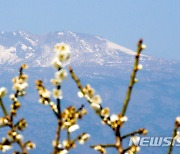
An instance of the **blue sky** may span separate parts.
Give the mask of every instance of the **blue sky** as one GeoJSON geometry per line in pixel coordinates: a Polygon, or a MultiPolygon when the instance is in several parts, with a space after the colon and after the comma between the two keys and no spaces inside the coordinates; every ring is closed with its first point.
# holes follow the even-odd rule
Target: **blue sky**
{"type": "Polygon", "coordinates": [[[130,0],[0,0],[0,22],[1,20],[0,29],[2,31],[11,31],[22,30],[35,33],[44,33],[56,31],[70,30],[71,31],[83,33],[99,35],[119,44],[132,49],[136,49],[136,43],[139,38],[143,38],[148,47],[145,54],[147,54],[162,58],[180,60],[180,8],[180,0],[160,0],[156,1],[150,0],[138,0],[134,1],[130,0]]]}

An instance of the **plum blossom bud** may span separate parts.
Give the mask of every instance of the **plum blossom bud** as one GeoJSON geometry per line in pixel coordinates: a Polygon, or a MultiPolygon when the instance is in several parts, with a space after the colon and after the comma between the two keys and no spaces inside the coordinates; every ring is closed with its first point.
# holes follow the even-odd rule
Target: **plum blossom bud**
{"type": "Polygon", "coordinates": [[[79,138],[78,140],[80,144],[84,144],[90,137],[90,135],[89,134],[83,133],[79,138]]]}
{"type": "Polygon", "coordinates": [[[17,134],[16,136],[16,140],[23,140],[23,136],[21,134],[17,134]]]}
{"type": "Polygon", "coordinates": [[[110,120],[113,122],[118,120],[118,116],[116,114],[112,114],[110,117],[110,120]]]}
{"type": "Polygon", "coordinates": [[[13,94],[12,94],[9,96],[11,100],[15,102],[18,101],[17,97],[13,94]]]}
{"type": "Polygon", "coordinates": [[[176,122],[179,126],[180,124],[180,117],[176,117],[176,122]]]}
{"type": "Polygon", "coordinates": [[[177,133],[175,137],[175,139],[179,144],[180,142],[180,132],[178,130],[177,133]]]}
{"type": "Polygon", "coordinates": [[[58,86],[61,84],[62,80],[58,79],[52,79],[50,80],[53,85],[58,86]]]}
{"type": "Polygon", "coordinates": [[[68,151],[65,149],[59,152],[57,153],[62,154],[68,154],[68,151]]]}
{"type": "Polygon", "coordinates": [[[52,65],[55,66],[53,67],[57,69],[62,68],[62,64],[56,57],[52,62],[52,65]]]}
{"type": "Polygon", "coordinates": [[[94,147],[94,150],[96,150],[103,154],[107,153],[106,152],[106,149],[103,147],[99,145],[98,145],[94,147]]]}
{"type": "Polygon", "coordinates": [[[69,127],[68,131],[71,132],[75,131],[75,130],[79,129],[79,125],[75,124],[76,125],[71,125],[73,126],[69,127]]]}
{"type": "Polygon", "coordinates": [[[136,77],[134,80],[134,83],[137,83],[138,81],[138,79],[136,77]]]}
{"type": "Polygon", "coordinates": [[[58,56],[59,61],[63,62],[67,61],[70,57],[70,53],[60,53],[56,56],[58,56]]]}
{"type": "Polygon", "coordinates": [[[33,142],[29,141],[28,141],[26,145],[28,150],[30,150],[36,148],[36,146],[33,142]]]}
{"type": "Polygon", "coordinates": [[[137,67],[138,70],[141,70],[143,67],[140,63],[137,67]]]}
{"type": "Polygon", "coordinates": [[[128,119],[125,115],[124,117],[121,117],[120,120],[121,122],[125,122],[129,120],[128,119]]]}
{"type": "Polygon", "coordinates": [[[12,148],[12,146],[10,145],[2,145],[1,150],[2,152],[6,152],[12,148]]]}
{"type": "Polygon", "coordinates": [[[0,90],[0,98],[1,98],[6,95],[7,91],[5,87],[1,87],[0,90]]]}
{"type": "Polygon", "coordinates": [[[27,64],[23,64],[20,66],[24,69],[27,69],[28,67],[28,65],[27,64]]]}
{"type": "Polygon", "coordinates": [[[42,96],[45,98],[49,98],[51,96],[51,92],[47,90],[43,90],[45,91],[42,91],[42,96]]]}
{"type": "Polygon", "coordinates": [[[100,105],[96,103],[92,103],[91,106],[94,110],[98,111],[100,109],[100,105]]]}
{"type": "Polygon", "coordinates": [[[148,47],[144,44],[142,44],[141,47],[143,50],[147,48],[148,47]]]}
{"type": "Polygon", "coordinates": [[[79,98],[82,98],[83,96],[83,94],[80,90],[77,94],[79,98]]]}

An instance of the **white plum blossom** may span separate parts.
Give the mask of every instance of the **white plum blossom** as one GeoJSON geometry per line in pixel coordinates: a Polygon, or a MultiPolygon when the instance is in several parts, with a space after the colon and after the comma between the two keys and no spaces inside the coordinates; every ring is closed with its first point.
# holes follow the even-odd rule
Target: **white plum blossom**
{"type": "Polygon", "coordinates": [[[100,109],[100,105],[96,103],[91,103],[91,107],[95,110],[96,110],[96,111],[100,109]]]}
{"type": "Polygon", "coordinates": [[[62,63],[58,60],[60,59],[56,58],[52,61],[52,65],[57,69],[62,68],[62,63]]]}
{"type": "Polygon", "coordinates": [[[110,120],[113,122],[118,120],[118,116],[116,114],[112,114],[110,117],[110,120]]]}
{"type": "Polygon", "coordinates": [[[5,87],[1,87],[0,90],[0,98],[1,98],[6,95],[7,91],[5,87]]]}
{"type": "Polygon", "coordinates": [[[59,70],[61,71],[56,72],[55,77],[60,80],[64,80],[67,76],[67,71],[63,69],[59,70]]]}
{"type": "Polygon", "coordinates": [[[179,144],[180,142],[180,132],[178,131],[177,130],[177,136],[176,134],[175,139],[179,144]]]}
{"type": "Polygon", "coordinates": [[[68,128],[68,132],[72,132],[78,129],[79,129],[79,125],[76,124],[72,125],[72,126],[68,128]]]}
{"type": "Polygon", "coordinates": [[[142,63],[141,65],[140,63],[137,67],[138,70],[141,70],[143,67],[142,63]]]}
{"type": "Polygon", "coordinates": [[[82,98],[83,96],[83,94],[80,90],[77,94],[79,98],[82,98]]]}
{"type": "Polygon", "coordinates": [[[176,121],[179,125],[180,123],[180,117],[176,117],[176,121]]]}
{"type": "Polygon", "coordinates": [[[125,116],[120,118],[121,122],[125,122],[128,121],[128,118],[125,116]]]}
{"type": "Polygon", "coordinates": [[[59,89],[53,89],[53,97],[56,99],[62,99],[63,98],[62,91],[59,89]]]}
{"type": "Polygon", "coordinates": [[[100,95],[96,95],[92,97],[91,100],[92,103],[101,104],[102,103],[102,99],[101,99],[100,95]]]}

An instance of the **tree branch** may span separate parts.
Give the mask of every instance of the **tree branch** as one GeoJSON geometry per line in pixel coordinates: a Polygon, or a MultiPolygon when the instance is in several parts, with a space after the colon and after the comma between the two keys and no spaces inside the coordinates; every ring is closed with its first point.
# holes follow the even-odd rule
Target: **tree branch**
{"type": "Polygon", "coordinates": [[[143,41],[141,40],[140,39],[138,43],[137,47],[138,46],[135,58],[134,66],[131,76],[128,88],[125,99],[123,103],[122,111],[121,112],[122,116],[124,116],[126,112],[128,104],[129,103],[132,91],[135,81],[136,76],[138,69],[139,62],[140,56],[141,51],[143,50],[142,45],[143,41]]]}
{"type": "Polygon", "coordinates": [[[1,98],[0,99],[0,105],[5,116],[8,116],[8,113],[5,107],[1,98]]]}

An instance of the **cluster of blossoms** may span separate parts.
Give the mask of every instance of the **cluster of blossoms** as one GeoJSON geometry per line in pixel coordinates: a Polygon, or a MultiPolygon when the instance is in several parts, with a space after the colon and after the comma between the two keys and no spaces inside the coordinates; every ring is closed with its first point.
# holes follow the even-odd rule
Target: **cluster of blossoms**
{"type": "Polygon", "coordinates": [[[0,151],[5,152],[11,149],[12,147],[12,143],[6,138],[2,138],[2,140],[0,144],[0,151]]]}
{"type": "Polygon", "coordinates": [[[56,55],[53,61],[52,62],[53,65],[56,70],[57,68],[57,73],[56,71],[55,76],[52,80],[51,78],[51,83],[57,88],[53,89],[53,97],[56,99],[62,99],[63,97],[61,89],[61,85],[62,81],[66,79],[67,77],[67,72],[64,68],[63,70],[63,64],[67,62],[69,60],[71,51],[70,52],[70,47],[67,45],[63,43],[60,43],[55,45],[55,49],[54,49],[56,53],[56,55]]]}
{"type": "Polygon", "coordinates": [[[23,139],[23,138],[24,137],[15,130],[13,129],[9,131],[8,134],[8,139],[13,141],[18,142],[23,139]]]}
{"type": "Polygon", "coordinates": [[[72,148],[75,148],[76,146],[75,142],[77,141],[80,143],[78,144],[83,144],[89,139],[90,135],[86,133],[83,133],[81,134],[76,138],[72,140],[68,140],[68,139],[63,141],[63,147],[62,145],[63,149],[63,150],[67,150],[67,151],[72,148]]]}
{"type": "MultiPolygon", "coordinates": [[[[6,108],[3,103],[2,98],[6,93],[6,89],[4,88],[0,88],[0,102],[2,110],[3,110],[4,116],[0,118],[0,126],[3,127],[7,126],[11,129],[7,132],[7,137],[2,139],[2,142],[0,142],[0,150],[3,152],[5,152],[12,148],[12,144],[15,143],[19,144],[20,147],[22,151],[22,153],[29,153],[26,151],[35,148],[35,144],[34,143],[30,141],[26,142],[23,142],[23,137],[20,133],[20,131],[22,131],[27,127],[27,123],[25,119],[23,118],[14,123],[14,117],[16,116],[17,112],[21,105],[18,99],[18,97],[24,96],[26,93],[26,88],[28,87],[27,80],[28,76],[25,74],[23,74],[23,70],[27,68],[27,66],[28,65],[24,64],[20,67],[19,74],[19,75],[13,78],[12,83],[13,81],[13,90],[15,90],[15,93],[10,95],[10,98],[12,101],[10,113],[7,112],[6,108]]],[[[19,153],[21,152],[14,151],[14,154],[19,153]]]]}
{"type": "MultiPolygon", "coordinates": [[[[33,143],[34,142],[28,141],[24,143],[22,143],[23,137],[23,136],[16,131],[14,130],[10,130],[7,135],[7,138],[2,138],[2,142],[0,144],[0,149],[2,152],[6,152],[12,148],[12,144],[16,142],[16,143],[20,143],[23,148],[27,148],[25,149],[29,150],[33,149],[37,146],[33,143]]],[[[13,154],[18,154],[21,152],[15,151],[14,150],[13,154]]],[[[25,150],[25,151],[23,150],[25,154],[29,153],[25,150]]]]}
{"type": "MultiPolygon", "coordinates": [[[[86,98],[87,101],[95,112],[98,114],[101,119],[103,124],[105,124],[112,128],[116,137],[116,143],[114,144],[98,145],[90,146],[93,148],[98,151],[102,153],[106,153],[106,148],[108,147],[112,147],[117,149],[119,153],[123,153],[127,152],[123,148],[121,143],[124,138],[134,136],[132,135],[139,134],[145,134],[148,132],[145,129],[131,133],[129,134],[131,135],[126,135],[123,137],[121,136],[120,129],[122,126],[128,119],[125,115],[126,110],[131,96],[131,94],[134,84],[138,82],[138,80],[136,76],[137,71],[142,69],[142,65],[139,62],[141,51],[147,47],[144,45],[142,40],[141,39],[138,43],[137,52],[135,56],[135,58],[134,67],[131,75],[131,79],[129,84],[126,96],[123,105],[122,110],[123,111],[118,114],[114,114],[110,115],[110,109],[108,108],[103,108],[101,104],[102,100],[100,96],[95,94],[95,90],[88,84],[84,87],[83,86],[71,67],[70,66],[69,71],[70,73],[72,78],[75,82],[80,91],[78,92],[78,96],[82,98],[82,97],[86,98]]],[[[136,153],[140,149],[138,146],[134,145],[128,148],[128,153],[136,153]]]]}
{"type": "Polygon", "coordinates": [[[73,106],[69,106],[69,107],[65,109],[62,113],[62,127],[60,128],[65,129],[67,129],[68,132],[72,132],[79,128],[80,127],[76,124],[77,120],[82,118],[87,112],[82,106],[80,109],[76,110],[77,109],[73,106]]]}
{"type": "MultiPolygon", "coordinates": [[[[68,152],[71,148],[75,148],[76,147],[76,143],[78,140],[79,144],[83,144],[89,139],[90,135],[86,133],[83,133],[81,134],[77,137],[76,138],[71,140],[71,139],[64,140],[61,145],[58,141],[58,149],[56,153],[59,154],[68,154],[68,152]]],[[[55,140],[54,139],[53,143],[52,143],[55,148],[57,144],[55,140]]]]}
{"type": "Polygon", "coordinates": [[[21,105],[17,98],[15,94],[11,94],[10,97],[10,98],[13,102],[11,105],[11,112],[10,110],[11,114],[11,115],[15,116],[17,112],[17,111],[20,107],[21,105]]]}
{"type": "Polygon", "coordinates": [[[39,102],[45,105],[51,104],[50,105],[51,107],[56,110],[56,109],[53,102],[50,101],[51,93],[52,93],[54,98],[57,99],[62,99],[63,97],[61,89],[60,90],[62,81],[66,79],[67,75],[67,71],[64,69],[63,68],[63,63],[67,62],[70,56],[70,50],[69,46],[63,43],[59,43],[61,44],[56,44],[55,49],[56,53],[56,57],[55,58],[52,62],[53,65],[56,70],[57,68],[57,73],[56,71],[55,76],[52,80],[51,78],[51,83],[55,86],[57,87],[51,92],[45,88],[42,81],[40,80],[36,81],[36,87],[39,93],[40,97],[40,98],[39,102]]]}
{"type": "Polygon", "coordinates": [[[120,126],[125,122],[128,120],[126,116],[122,117],[121,114],[115,115],[117,114],[112,114],[110,117],[110,109],[106,107],[107,108],[103,108],[101,104],[102,103],[102,99],[101,99],[100,95],[96,95],[95,92],[95,90],[88,84],[82,89],[82,93],[81,91],[78,92],[78,96],[80,97],[84,97],[83,96],[87,99],[91,106],[101,118],[102,119],[102,123],[105,124],[109,125],[111,128],[115,129],[119,126],[120,126]]]}
{"type": "Polygon", "coordinates": [[[81,90],[78,93],[78,95],[80,98],[85,97],[91,106],[100,117],[101,117],[102,121],[103,124],[107,124],[108,125],[115,130],[118,126],[122,126],[122,124],[128,120],[126,116],[121,116],[121,114],[115,115],[117,114],[112,114],[110,117],[110,109],[108,108],[103,108],[101,104],[102,103],[102,99],[101,99],[100,95],[95,94],[95,90],[88,84],[84,87],[81,85],[80,81],[76,76],[72,69],[70,67],[70,72],[72,77],[75,81],[77,83],[78,87],[81,90]]]}
{"type": "Polygon", "coordinates": [[[81,90],[79,93],[78,91],[78,95],[79,97],[83,97],[84,96],[90,103],[91,101],[91,107],[98,112],[101,108],[101,105],[100,105],[102,102],[102,100],[100,96],[99,95],[95,95],[95,90],[88,84],[82,89],[82,93],[81,90]]]}
{"type": "Polygon", "coordinates": [[[76,137],[77,138],[71,139],[71,133],[79,129],[79,125],[77,123],[78,119],[81,119],[87,112],[84,108],[83,106],[78,109],[77,109],[73,106],[68,106],[61,114],[61,128],[62,130],[66,130],[67,134],[67,139],[63,140],[61,145],[60,141],[58,141],[54,140],[52,144],[53,144],[54,148],[57,148],[57,153],[61,154],[68,153],[68,152],[71,148],[75,148],[76,146],[76,142],[79,142],[79,144],[83,144],[89,139],[90,135],[86,133],[83,133],[76,137]]]}
{"type": "Polygon", "coordinates": [[[42,81],[41,80],[37,80],[36,83],[36,87],[38,91],[40,97],[39,102],[45,105],[48,105],[50,102],[51,92],[44,87],[46,86],[44,86],[42,81]]]}
{"type": "Polygon", "coordinates": [[[64,149],[68,150],[72,148],[76,147],[76,146],[75,142],[77,141],[81,144],[83,144],[89,139],[90,135],[86,133],[83,133],[74,139],[71,139],[70,137],[70,133],[74,132],[75,130],[79,129],[79,125],[77,124],[77,120],[82,118],[87,112],[83,107],[83,106],[78,109],[74,108],[76,107],[70,106],[69,107],[65,109],[62,113],[62,125],[61,129],[65,129],[66,130],[69,137],[61,143],[64,143],[62,144],[64,145],[59,147],[63,147],[63,151],[64,149]]]}
{"type": "Polygon", "coordinates": [[[13,88],[16,92],[17,97],[18,96],[22,96],[25,95],[26,92],[25,91],[28,86],[27,80],[28,76],[27,75],[22,73],[23,68],[24,69],[26,69],[29,67],[25,64],[23,64],[20,69],[20,73],[19,76],[13,78],[12,80],[13,84],[13,88]]]}
{"type": "Polygon", "coordinates": [[[39,101],[41,103],[45,105],[47,105],[49,104],[52,110],[56,113],[58,112],[58,110],[57,106],[54,102],[50,101],[51,93],[55,99],[62,99],[63,97],[61,89],[61,85],[62,81],[66,79],[67,75],[67,71],[64,69],[63,68],[63,63],[67,62],[70,56],[70,47],[63,43],[59,43],[61,44],[56,44],[55,49],[56,53],[56,57],[55,58],[52,62],[53,65],[56,70],[57,68],[57,73],[56,71],[55,76],[52,80],[51,78],[51,83],[55,86],[57,87],[55,88],[54,88],[52,92],[46,89],[41,80],[36,81],[36,87],[39,93],[40,98],[39,101]]]}
{"type": "Polygon", "coordinates": [[[75,142],[77,141],[81,144],[82,144],[86,141],[87,141],[90,136],[89,134],[83,133],[74,139],[71,139],[70,134],[71,136],[71,133],[78,129],[79,129],[79,125],[77,123],[78,119],[81,119],[86,113],[86,111],[83,106],[78,109],[77,110],[74,106],[70,106],[66,108],[62,113],[61,110],[61,101],[63,97],[62,91],[61,88],[62,83],[67,77],[67,72],[64,68],[64,64],[69,60],[70,56],[70,47],[64,43],[60,43],[55,45],[55,51],[56,55],[52,63],[53,66],[56,70],[54,77],[54,78],[51,79],[51,83],[56,87],[52,90],[52,92],[46,89],[41,80],[36,81],[36,87],[38,91],[40,98],[39,102],[46,105],[49,105],[55,114],[58,120],[58,125],[56,133],[56,137],[52,144],[53,144],[54,149],[53,153],[55,154],[60,153],[58,154],[63,154],[68,153],[68,151],[76,146],[75,142]],[[62,145],[60,141],[60,136],[61,130],[66,130],[67,134],[67,139],[62,141],[62,145]],[[51,100],[51,94],[56,101],[56,103],[52,102],[51,100]]]}

